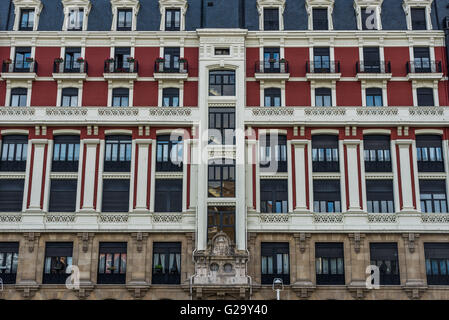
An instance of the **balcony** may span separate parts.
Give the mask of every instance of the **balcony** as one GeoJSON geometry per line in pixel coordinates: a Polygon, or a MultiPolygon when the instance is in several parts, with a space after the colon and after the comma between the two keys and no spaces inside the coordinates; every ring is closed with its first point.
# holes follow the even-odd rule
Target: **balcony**
{"type": "Polygon", "coordinates": [[[110,80],[128,80],[136,79],[138,75],[138,61],[134,59],[121,62],[117,61],[113,59],[106,59],[104,65],[104,73],[103,75],[105,79],[110,80]]]}
{"type": "Polygon", "coordinates": [[[391,69],[391,65],[390,61],[360,61],[356,63],[356,71],[358,80],[388,80],[392,78],[391,69]]]}
{"type": "Polygon", "coordinates": [[[443,76],[442,65],[441,61],[410,61],[406,63],[406,68],[407,76],[408,80],[440,80],[443,76]]]}
{"type": "Polygon", "coordinates": [[[306,61],[306,75],[307,79],[312,80],[339,80],[341,76],[340,69],[340,61],[332,61],[315,63],[314,61],[306,61]]]}
{"type": "Polygon", "coordinates": [[[6,79],[35,80],[38,67],[38,63],[32,59],[24,61],[4,60],[2,66],[2,78],[6,79]]]}
{"type": "Polygon", "coordinates": [[[169,80],[173,79],[178,80],[186,80],[188,77],[188,62],[184,59],[180,59],[178,64],[174,66],[166,66],[166,61],[163,59],[156,59],[154,66],[154,78],[157,80],[169,80]]]}
{"type": "Polygon", "coordinates": [[[365,161],[365,171],[368,172],[392,172],[392,166],[391,161],[365,161]]]}
{"type": "Polygon", "coordinates": [[[88,65],[87,61],[81,59],[75,62],[70,63],[66,63],[63,59],[55,59],[53,67],[53,78],[58,79],[68,79],[81,80],[86,79],[88,71],[88,65]]]}
{"type": "Polygon", "coordinates": [[[289,66],[288,62],[284,59],[279,60],[271,59],[270,60],[260,61],[256,62],[255,67],[255,78],[258,80],[288,80],[290,76],[289,70],[289,66]]]}

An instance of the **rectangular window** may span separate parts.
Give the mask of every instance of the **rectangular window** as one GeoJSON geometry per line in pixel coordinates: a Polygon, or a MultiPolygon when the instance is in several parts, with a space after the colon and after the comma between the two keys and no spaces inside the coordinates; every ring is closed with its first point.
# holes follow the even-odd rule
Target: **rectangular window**
{"type": "Polygon", "coordinates": [[[316,285],[345,285],[344,257],[343,243],[316,243],[315,246],[316,279],[316,285]]]}
{"type": "Polygon", "coordinates": [[[220,55],[229,56],[230,54],[230,48],[215,48],[215,55],[219,55],[222,56],[220,55]]]}
{"type": "Polygon", "coordinates": [[[312,158],[313,172],[339,172],[339,161],[338,136],[328,135],[319,135],[312,137],[312,158]]]}
{"type": "Polygon", "coordinates": [[[172,179],[166,180],[156,179],[155,194],[155,212],[182,212],[182,199],[183,179],[172,179]]]}
{"type": "Polygon", "coordinates": [[[10,106],[15,107],[20,107],[27,106],[27,89],[25,88],[12,88],[11,91],[10,106]]]}
{"type": "Polygon", "coordinates": [[[374,135],[364,136],[364,154],[365,172],[391,172],[392,170],[390,144],[390,136],[374,135]]]}
{"type": "Polygon", "coordinates": [[[364,47],[363,50],[363,58],[364,56],[363,66],[361,66],[361,70],[362,72],[371,73],[376,73],[385,72],[385,70],[381,70],[380,54],[379,49],[378,47],[364,47]]]}
{"type": "Polygon", "coordinates": [[[264,8],[264,29],[265,31],[274,30],[279,30],[279,9],[277,8],[264,8]]]}
{"type": "Polygon", "coordinates": [[[83,8],[78,8],[74,9],[70,9],[69,11],[68,22],[67,30],[70,31],[81,31],[83,30],[84,10],[83,8]]]}
{"type": "Polygon", "coordinates": [[[3,284],[16,284],[16,279],[18,263],[19,246],[19,242],[0,242],[0,277],[2,280],[3,284]]]}
{"type": "Polygon", "coordinates": [[[153,242],[153,261],[152,284],[181,284],[181,242],[153,242]]]}
{"type": "Polygon", "coordinates": [[[107,136],[105,143],[105,151],[104,172],[130,172],[131,165],[132,136],[107,136]]]}
{"type": "Polygon", "coordinates": [[[50,194],[49,207],[49,212],[76,212],[77,180],[71,179],[52,179],[51,182],[50,194]]]}
{"type": "Polygon", "coordinates": [[[421,172],[444,172],[444,167],[442,145],[442,140],[441,136],[437,135],[416,135],[416,142],[417,153],[418,171],[421,172]]]}
{"type": "Polygon", "coordinates": [[[235,71],[227,70],[219,71],[209,71],[209,96],[235,96],[235,71]]]}
{"type": "Polygon", "coordinates": [[[75,73],[80,72],[80,64],[78,60],[81,56],[81,48],[79,47],[67,47],[65,50],[64,68],[64,72],[67,73],[75,73]]]}
{"type": "Polygon", "coordinates": [[[399,266],[397,244],[395,243],[370,243],[370,255],[371,265],[375,265],[379,268],[380,278],[380,285],[400,285],[400,279],[399,266]]]}
{"type": "Polygon", "coordinates": [[[329,29],[328,18],[328,9],[326,8],[315,8],[312,13],[313,15],[313,30],[327,30],[329,29]]]}
{"type": "Polygon", "coordinates": [[[217,160],[210,160],[208,168],[208,197],[213,198],[231,197],[235,197],[235,164],[234,160],[219,159],[217,160]]]}
{"type": "Polygon", "coordinates": [[[131,31],[132,27],[132,9],[121,9],[117,10],[117,31],[131,31]]]}
{"type": "Polygon", "coordinates": [[[427,285],[449,285],[449,243],[424,243],[425,256],[426,265],[427,285]]]}
{"type": "Polygon", "coordinates": [[[0,179],[0,212],[21,212],[22,210],[23,199],[24,185],[24,179],[0,179]]]}
{"type": "Polygon", "coordinates": [[[277,88],[269,88],[271,89],[266,89],[264,90],[265,98],[265,106],[270,107],[276,107],[281,106],[281,89],[277,88]]]}
{"type": "Polygon", "coordinates": [[[71,268],[67,267],[72,266],[72,262],[73,242],[46,242],[45,256],[43,282],[45,284],[65,284],[67,279],[71,273],[71,268]]]}
{"type": "Polygon", "coordinates": [[[260,209],[262,213],[288,213],[288,184],[287,180],[270,180],[262,179],[260,182],[260,189],[261,207],[260,209]]]}
{"type": "Polygon", "coordinates": [[[80,143],[80,136],[55,136],[54,141],[52,168],[52,172],[77,172],[79,163],[80,143]]]}
{"type": "Polygon", "coordinates": [[[328,213],[341,212],[340,180],[313,180],[314,206],[314,212],[319,213],[328,213]]]}
{"type": "Polygon", "coordinates": [[[369,213],[394,213],[394,202],[393,185],[393,181],[389,180],[366,180],[367,204],[367,209],[369,213]]]}
{"type": "Polygon", "coordinates": [[[28,136],[22,135],[11,135],[9,136],[4,136],[2,140],[2,150],[0,162],[0,171],[6,171],[23,172],[26,170],[26,166],[28,147],[28,136]]]}
{"type": "Polygon", "coordinates": [[[31,58],[31,48],[29,47],[16,47],[15,51],[14,72],[30,72],[32,71],[31,67],[31,63],[27,60],[31,58]]]}
{"type": "Polygon", "coordinates": [[[280,71],[280,48],[276,47],[274,48],[264,48],[264,65],[263,72],[268,73],[279,73],[280,71]]]}
{"type": "Polygon", "coordinates": [[[208,241],[210,241],[217,233],[222,231],[228,235],[232,242],[235,242],[235,207],[217,207],[208,207],[208,241]]]}
{"type": "Polygon", "coordinates": [[[177,136],[178,140],[172,140],[170,135],[161,135],[157,137],[156,163],[156,172],[168,171],[172,171],[179,172],[183,170],[183,144],[182,137],[178,137],[177,136]]]}
{"type": "Polygon", "coordinates": [[[426,18],[426,12],[425,8],[411,8],[411,16],[412,30],[425,30],[427,29],[426,18]]]}
{"type": "Polygon", "coordinates": [[[378,88],[369,88],[367,89],[366,90],[366,106],[370,107],[371,106],[383,106],[383,104],[382,89],[378,88]]]}
{"type": "Polygon", "coordinates": [[[331,89],[329,88],[319,88],[315,89],[315,106],[319,107],[323,106],[328,107],[332,106],[332,96],[331,89]]]}
{"type": "Polygon", "coordinates": [[[163,91],[163,101],[162,105],[165,107],[178,107],[179,105],[179,89],[177,88],[164,88],[163,91]]]}
{"type": "Polygon", "coordinates": [[[76,88],[64,88],[63,90],[62,88],[61,106],[66,107],[78,107],[78,89],[76,88]]]}
{"type": "Polygon", "coordinates": [[[209,144],[234,145],[235,143],[235,109],[227,107],[223,108],[213,107],[209,107],[209,144]]]}
{"type": "Polygon", "coordinates": [[[164,48],[164,72],[179,72],[180,70],[180,66],[179,62],[180,56],[180,48],[178,47],[168,47],[164,48]]]}
{"type": "Polygon", "coordinates": [[[35,14],[34,9],[21,9],[20,16],[20,21],[19,30],[24,31],[32,31],[34,26],[34,22],[35,14]]]}
{"type": "Polygon", "coordinates": [[[417,88],[417,98],[418,106],[435,106],[434,99],[434,93],[432,88],[417,88]]]}
{"type": "Polygon", "coordinates": [[[131,57],[131,49],[128,47],[117,47],[116,49],[115,47],[114,64],[114,68],[115,68],[114,72],[131,72],[130,69],[130,63],[128,59],[131,57]]]}
{"type": "Polygon", "coordinates": [[[181,12],[180,9],[166,9],[165,24],[165,31],[180,31],[181,16],[181,12]]]}
{"type": "Polygon", "coordinates": [[[430,51],[428,47],[415,47],[413,48],[414,52],[414,72],[419,73],[421,73],[432,72],[431,65],[430,55],[430,51]]]}
{"type": "Polygon", "coordinates": [[[127,242],[119,242],[115,243],[111,242],[99,242],[99,252],[98,275],[97,284],[125,284],[126,282],[127,252],[127,242]]]}
{"type": "Polygon", "coordinates": [[[419,183],[420,191],[421,211],[424,213],[448,213],[446,191],[446,184],[445,180],[420,180],[419,183]]]}
{"type": "Polygon", "coordinates": [[[319,48],[317,47],[313,49],[314,53],[313,68],[313,72],[316,73],[328,73],[331,71],[330,68],[330,49],[328,48],[319,48]]]}
{"type": "Polygon", "coordinates": [[[261,284],[272,285],[274,280],[274,279],[278,278],[282,279],[284,285],[290,285],[289,253],[289,243],[271,243],[265,242],[267,243],[261,243],[261,284]]]}
{"type": "Polygon", "coordinates": [[[260,166],[261,172],[287,172],[287,137],[284,135],[277,135],[260,135],[260,166]]]}
{"type": "Polygon", "coordinates": [[[104,179],[103,182],[103,193],[102,212],[129,212],[129,193],[130,181],[127,179],[104,179]]]}
{"type": "Polygon", "coordinates": [[[125,88],[114,88],[112,94],[112,106],[115,107],[128,107],[129,105],[129,89],[125,88]]]}

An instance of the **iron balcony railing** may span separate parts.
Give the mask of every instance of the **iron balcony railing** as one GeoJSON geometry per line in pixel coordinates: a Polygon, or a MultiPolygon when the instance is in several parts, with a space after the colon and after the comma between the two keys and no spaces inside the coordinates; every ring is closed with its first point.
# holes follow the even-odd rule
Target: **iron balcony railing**
{"type": "Polygon", "coordinates": [[[138,71],[138,62],[137,60],[129,61],[124,61],[120,63],[118,61],[114,60],[106,59],[104,65],[104,72],[107,73],[137,73],[138,71]]]}
{"type": "Polygon", "coordinates": [[[21,72],[26,73],[37,73],[38,65],[37,61],[28,61],[30,62],[24,61],[4,60],[2,66],[2,72],[7,73],[21,72]]]}
{"type": "Polygon", "coordinates": [[[359,73],[391,73],[391,62],[389,61],[360,61],[356,63],[356,72],[359,73]]]}
{"type": "Polygon", "coordinates": [[[87,61],[83,60],[82,62],[76,62],[78,61],[67,63],[63,60],[61,61],[55,60],[54,62],[53,69],[53,73],[87,73],[88,71],[88,65],[87,61]]]}
{"type": "Polygon", "coordinates": [[[284,60],[283,60],[269,59],[271,60],[257,61],[255,65],[255,72],[258,73],[289,73],[289,66],[288,61],[284,60]]]}
{"type": "Polygon", "coordinates": [[[340,61],[329,61],[321,62],[307,61],[306,64],[306,73],[340,73],[340,61]]]}
{"type": "Polygon", "coordinates": [[[154,66],[154,72],[157,73],[188,73],[188,62],[186,61],[181,61],[178,63],[174,65],[167,66],[165,60],[156,60],[154,66]]]}
{"type": "Polygon", "coordinates": [[[412,73],[441,73],[442,71],[442,65],[441,61],[436,61],[424,60],[420,61],[414,60],[416,61],[408,61],[406,64],[406,68],[407,74],[412,73]]]}

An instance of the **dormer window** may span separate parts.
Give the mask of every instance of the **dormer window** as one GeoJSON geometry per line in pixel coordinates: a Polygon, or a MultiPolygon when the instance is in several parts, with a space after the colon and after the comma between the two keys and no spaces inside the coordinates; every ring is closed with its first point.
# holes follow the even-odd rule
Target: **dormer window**
{"type": "Polygon", "coordinates": [[[308,15],[308,30],[332,30],[333,28],[332,15],[334,3],[334,0],[306,0],[306,7],[308,15]]]}
{"type": "Polygon", "coordinates": [[[15,9],[15,18],[13,30],[16,31],[36,31],[38,27],[39,16],[43,6],[42,5],[41,0],[13,0],[14,5],[15,9]]]}
{"type": "Polygon", "coordinates": [[[19,30],[24,31],[32,31],[34,26],[34,9],[22,9],[21,12],[20,23],[19,30]]]}
{"type": "Polygon", "coordinates": [[[119,9],[118,12],[117,27],[117,31],[131,31],[132,27],[132,10],[130,9],[119,9]]]}
{"type": "Polygon", "coordinates": [[[113,16],[111,31],[135,31],[137,23],[137,15],[140,7],[139,0],[110,0],[113,16]]]}
{"type": "Polygon", "coordinates": [[[160,31],[185,31],[185,17],[188,5],[186,0],[159,0],[159,5],[161,17],[160,31]]]}
{"type": "Polygon", "coordinates": [[[84,10],[84,9],[80,8],[82,9],[70,9],[69,13],[68,20],[67,30],[74,31],[81,31],[83,30],[84,10]]]}
{"type": "Polygon", "coordinates": [[[180,26],[181,16],[180,18],[181,13],[180,9],[168,9],[166,10],[165,19],[165,30],[168,31],[180,31],[180,26]]]}
{"type": "Polygon", "coordinates": [[[259,14],[259,30],[270,31],[272,30],[276,31],[280,31],[284,30],[284,26],[283,15],[285,7],[285,0],[257,0],[257,6],[259,14]]]}
{"type": "Polygon", "coordinates": [[[64,8],[64,14],[63,31],[83,31],[87,30],[87,21],[91,6],[90,0],[62,0],[64,8]]]}
{"type": "Polygon", "coordinates": [[[432,2],[435,0],[403,0],[403,9],[406,15],[407,25],[407,30],[432,30],[432,25],[430,15],[432,2]]]}
{"type": "Polygon", "coordinates": [[[354,7],[356,12],[357,22],[357,26],[358,30],[382,30],[381,21],[381,17],[380,17],[383,0],[354,0],[354,7]]]}

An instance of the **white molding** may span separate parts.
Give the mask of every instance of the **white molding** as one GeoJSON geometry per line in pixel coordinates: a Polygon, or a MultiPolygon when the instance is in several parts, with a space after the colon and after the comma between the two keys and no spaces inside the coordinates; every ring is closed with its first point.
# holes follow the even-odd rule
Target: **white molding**
{"type": "Polygon", "coordinates": [[[429,128],[425,129],[415,129],[415,135],[421,135],[430,134],[439,135],[443,136],[444,132],[442,129],[432,129],[429,128]]]}
{"type": "Polygon", "coordinates": [[[83,9],[83,23],[81,31],[87,31],[88,22],[88,18],[91,8],[91,4],[90,0],[61,0],[62,3],[64,7],[64,19],[62,29],[62,31],[67,31],[68,29],[69,18],[69,14],[71,10],[83,9]]]}
{"type": "Polygon", "coordinates": [[[374,135],[378,134],[385,135],[391,135],[391,130],[389,129],[380,129],[375,128],[377,129],[364,129],[363,131],[363,135],[374,135]]]}
{"type": "Polygon", "coordinates": [[[403,0],[403,2],[402,6],[406,16],[407,28],[408,30],[412,30],[411,11],[412,8],[425,8],[426,12],[426,18],[427,30],[432,30],[431,12],[432,8],[431,7],[433,0],[403,0]]]}
{"type": "Polygon", "coordinates": [[[286,0],[257,0],[257,8],[259,15],[259,30],[262,31],[264,30],[264,9],[269,8],[277,8],[279,13],[279,31],[283,31],[284,29],[284,21],[283,16],[285,8],[285,4],[286,0]]]}
{"type": "Polygon", "coordinates": [[[124,9],[132,9],[133,14],[132,15],[132,24],[131,31],[136,31],[137,21],[137,16],[140,8],[140,4],[138,0],[110,0],[112,13],[113,18],[112,21],[111,31],[117,31],[118,10],[123,8],[124,9]]]}
{"type": "Polygon", "coordinates": [[[22,135],[29,135],[29,130],[25,129],[5,129],[0,131],[2,136],[9,135],[17,135],[15,134],[22,135]]]}
{"type": "Polygon", "coordinates": [[[81,130],[71,129],[57,129],[53,130],[53,136],[62,135],[67,135],[65,134],[72,135],[79,135],[81,134],[81,130]]]}
{"type": "Polygon", "coordinates": [[[339,130],[337,129],[312,129],[311,132],[312,137],[314,135],[326,134],[335,135],[339,136],[339,130]]]}
{"type": "Polygon", "coordinates": [[[18,31],[21,17],[21,10],[24,9],[34,9],[34,20],[33,31],[37,31],[38,27],[40,14],[42,10],[43,6],[43,5],[40,0],[13,0],[14,5],[15,7],[14,11],[15,13],[15,17],[13,29],[14,31],[18,31]]]}
{"type": "Polygon", "coordinates": [[[122,129],[109,129],[104,131],[105,136],[108,135],[117,135],[115,134],[124,135],[132,135],[132,130],[122,129]]]}
{"type": "Polygon", "coordinates": [[[187,0],[159,0],[159,6],[161,17],[160,27],[160,31],[165,31],[165,27],[166,9],[180,9],[180,31],[184,31],[185,29],[185,16],[188,8],[188,4],[187,0]]]}
{"type": "Polygon", "coordinates": [[[333,20],[332,16],[334,5],[334,1],[336,0],[306,0],[305,5],[308,16],[308,30],[313,30],[313,9],[318,8],[327,8],[328,16],[328,30],[333,30],[333,20]]]}

